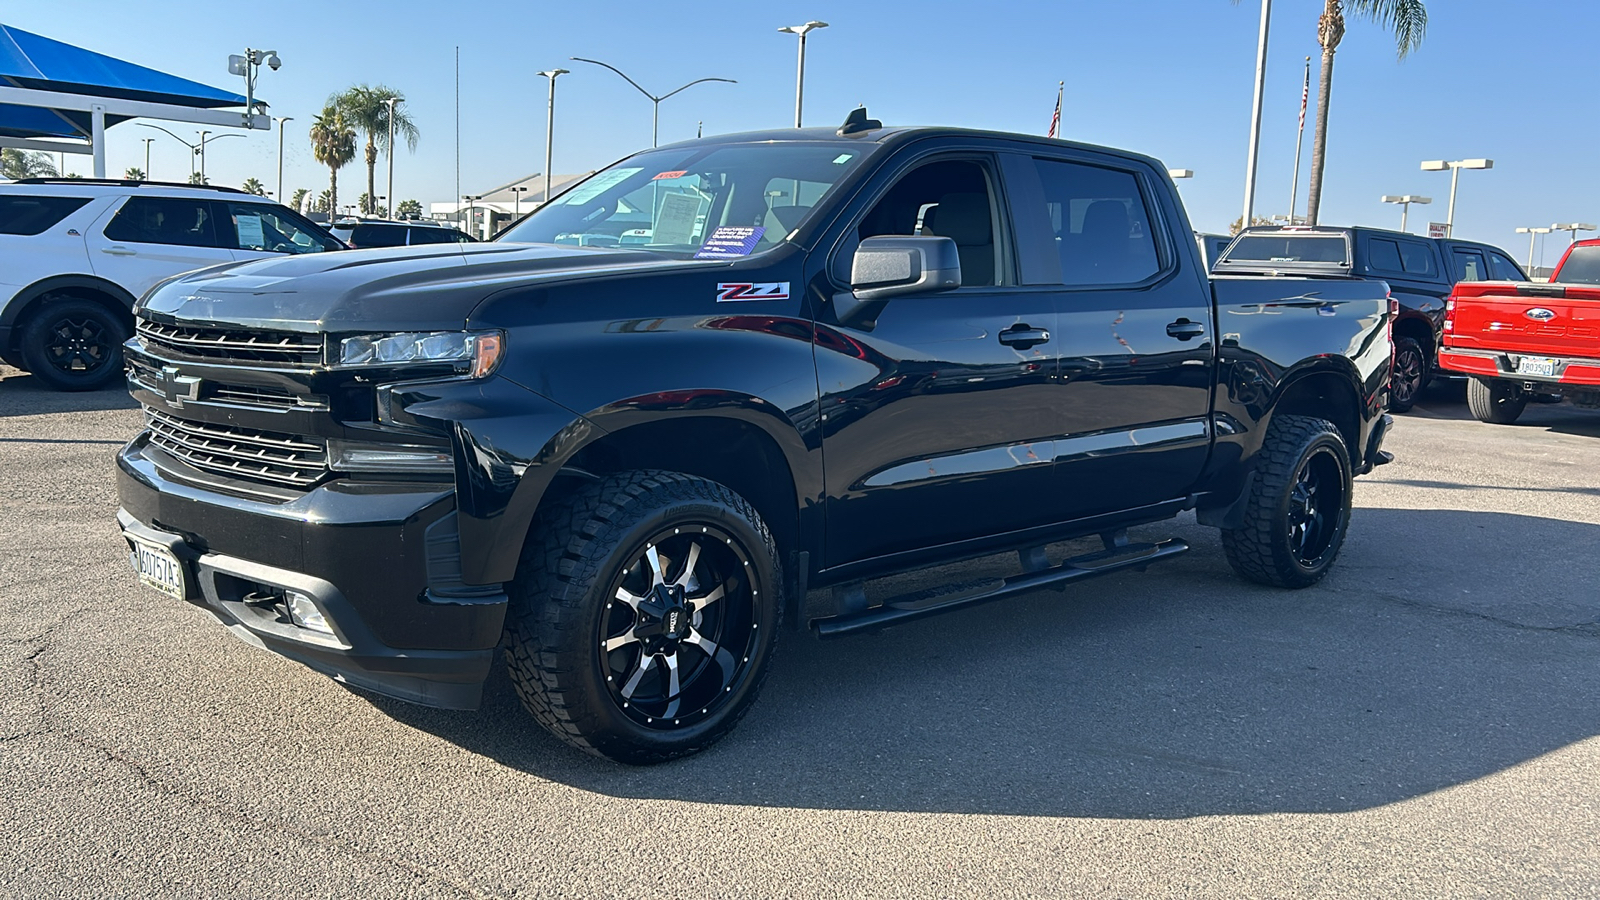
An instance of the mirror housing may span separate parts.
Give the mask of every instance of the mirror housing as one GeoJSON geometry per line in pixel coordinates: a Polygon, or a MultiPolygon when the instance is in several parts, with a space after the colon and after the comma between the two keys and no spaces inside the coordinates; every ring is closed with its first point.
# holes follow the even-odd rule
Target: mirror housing
{"type": "Polygon", "coordinates": [[[834,295],[835,315],[841,323],[859,317],[869,306],[875,309],[880,302],[896,296],[941,292],[959,288],[962,283],[958,250],[952,238],[937,236],[882,236],[863,239],[854,254],[852,262],[851,292],[834,295]]]}

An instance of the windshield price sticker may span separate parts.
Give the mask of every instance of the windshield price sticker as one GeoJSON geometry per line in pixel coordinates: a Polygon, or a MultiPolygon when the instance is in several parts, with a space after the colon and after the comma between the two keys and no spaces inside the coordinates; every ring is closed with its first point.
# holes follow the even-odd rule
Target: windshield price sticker
{"type": "Polygon", "coordinates": [[[678,170],[676,171],[670,171],[662,172],[654,176],[652,180],[668,180],[682,178],[687,174],[687,170],[678,170]]]}
{"type": "Polygon", "coordinates": [[[641,171],[641,167],[629,167],[609,170],[593,176],[571,192],[564,201],[566,205],[580,205],[590,202],[606,191],[625,181],[641,171]]]}
{"type": "Polygon", "coordinates": [[[718,226],[707,239],[695,256],[694,259],[729,259],[747,256],[752,252],[766,230],[764,226],[718,226]]]}

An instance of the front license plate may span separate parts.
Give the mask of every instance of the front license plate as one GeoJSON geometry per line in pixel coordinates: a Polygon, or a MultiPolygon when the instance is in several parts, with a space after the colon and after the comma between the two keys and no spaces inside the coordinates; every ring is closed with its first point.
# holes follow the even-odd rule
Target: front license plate
{"type": "Polygon", "coordinates": [[[186,599],[184,572],[178,559],[166,548],[135,540],[131,561],[141,582],[164,594],[180,600],[186,599]]]}
{"type": "Polygon", "coordinates": [[[1554,376],[1556,359],[1537,357],[1520,357],[1517,366],[1517,374],[1540,376],[1554,376]]]}

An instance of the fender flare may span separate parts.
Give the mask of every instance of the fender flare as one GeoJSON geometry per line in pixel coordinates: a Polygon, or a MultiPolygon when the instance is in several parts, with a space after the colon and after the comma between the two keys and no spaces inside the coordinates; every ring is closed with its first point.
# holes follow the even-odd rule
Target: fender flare
{"type": "Polygon", "coordinates": [[[22,317],[25,310],[39,298],[53,291],[68,288],[86,288],[106,295],[119,302],[130,317],[137,298],[119,285],[98,276],[76,274],[53,276],[37,281],[15,294],[0,312],[0,328],[14,326],[22,317]]]}

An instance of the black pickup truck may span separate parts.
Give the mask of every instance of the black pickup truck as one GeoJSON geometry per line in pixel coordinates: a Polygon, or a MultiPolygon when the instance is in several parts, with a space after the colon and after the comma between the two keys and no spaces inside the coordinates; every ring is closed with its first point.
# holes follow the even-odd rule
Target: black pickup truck
{"type": "Polygon", "coordinates": [[[844,126],[709,138],[638,153],[575,185],[493,243],[374,250],[223,266],[165,282],[139,303],[127,379],[147,425],[117,456],[123,532],[141,582],[207,609],[240,637],[362,688],[437,707],[474,708],[498,649],[528,710],[561,739],[596,754],[641,764],[693,752],[731,730],[758,691],[783,625],[842,635],[1159,561],[1188,549],[1180,540],[1131,541],[1127,529],[1192,511],[1222,532],[1228,560],[1245,579],[1293,588],[1316,583],[1335,560],[1350,518],[1352,478],[1383,462],[1392,308],[1381,286],[1361,279],[1208,278],[1174,187],[1159,162],[1136,154],[1033,137],[942,128],[885,128],[856,111],[844,126]],[[931,565],[1014,550],[1014,577],[870,601],[864,581],[931,565]],[[1096,535],[1105,549],[1062,561],[1046,555],[1052,542],[1096,535]]]}
{"type": "Polygon", "coordinates": [[[1505,251],[1487,244],[1455,239],[1441,239],[1367,227],[1293,226],[1262,226],[1249,228],[1225,250],[1212,271],[1219,274],[1272,274],[1357,276],[1387,283],[1400,309],[1393,325],[1394,362],[1389,409],[1407,413],[1437,371],[1446,300],[1457,282],[1495,280],[1526,282],[1526,275],[1505,251]]]}

